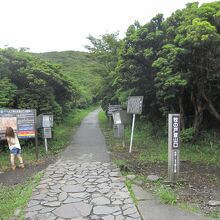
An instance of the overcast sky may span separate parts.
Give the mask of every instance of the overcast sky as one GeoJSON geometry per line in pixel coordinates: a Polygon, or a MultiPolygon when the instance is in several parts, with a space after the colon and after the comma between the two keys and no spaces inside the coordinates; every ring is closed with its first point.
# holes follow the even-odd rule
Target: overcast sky
{"type": "MultiPolygon", "coordinates": [[[[104,34],[119,31],[122,38],[129,25],[133,24],[135,20],[139,21],[142,26],[158,13],[163,13],[165,17],[169,16],[173,12],[178,9],[184,8],[186,3],[195,1],[191,0],[0,0],[0,48],[4,48],[5,45],[16,48],[23,47],[28,47],[33,52],[63,51],[66,50],[85,51],[84,46],[90,42],[85,38],[89,35],[99,37],[104,34]]],[[[214,1],[208,0],[197,0],[201,3],[214,1]]]]}

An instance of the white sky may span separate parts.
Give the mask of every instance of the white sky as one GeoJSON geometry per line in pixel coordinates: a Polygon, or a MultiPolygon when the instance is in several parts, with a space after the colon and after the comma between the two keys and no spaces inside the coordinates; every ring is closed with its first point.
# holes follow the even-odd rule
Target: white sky
{"type": "MultiPolygon", "coordinates": [[[[195,2],[195,0],[0,0],[0,48],[4,48],[6,45],[17,48],[22,47],[28,47],[33,52],[62,51],[66,50],[85,51],[84,46],[90,43],[86,38],[90,34],[95,37],[99,37],[104,34],[119,31],[122,37],[130,25],[136,20],[142,25],[150,21],[157,13],[163,13],[165,17],[169,16],[173,12],[178,9],[184,8],[186,3],[191,2],[195,2]]],[[[199,3],[210,2],[214,2],[211,0],[197,0],[199,3]]]]}

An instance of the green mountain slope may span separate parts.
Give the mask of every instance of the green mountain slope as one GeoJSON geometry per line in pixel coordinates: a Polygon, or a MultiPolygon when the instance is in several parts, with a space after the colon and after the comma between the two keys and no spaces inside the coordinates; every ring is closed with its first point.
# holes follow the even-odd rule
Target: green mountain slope
{"type": "Polygon", "coordinates": [[[78,105],[82,107],[91,103],[96,99],[97,93],[101,84],[102,79],[101,74],[101,66],[92,58],[90,54],[86,52],[70,51],[64,51],[62,52],[50,52],[35,54],[36,55],[51,62],[59,64],[61,67],[62,73],[69,78],[70,82],[71,80],[75,86],[79,89],[81,93],[81,97],[78,101],[78,105]]]}

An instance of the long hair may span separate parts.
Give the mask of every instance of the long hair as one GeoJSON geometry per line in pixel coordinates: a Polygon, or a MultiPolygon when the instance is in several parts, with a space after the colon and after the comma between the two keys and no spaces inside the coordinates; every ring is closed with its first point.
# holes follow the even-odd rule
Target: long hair
{"type": "Polygon", "coordinates": [[[15,135],[14,131],[12,127],[7,127],[6,130],[6,134],[5,135],[6,137],[10,137],[14,138],[15,136],[15,135]]]}

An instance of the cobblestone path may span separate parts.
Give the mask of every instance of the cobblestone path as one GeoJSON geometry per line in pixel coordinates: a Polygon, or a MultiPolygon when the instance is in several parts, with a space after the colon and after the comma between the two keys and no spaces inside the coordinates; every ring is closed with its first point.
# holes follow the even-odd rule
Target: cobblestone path
{"type": "Polygon", "coordinates": [[[76,136],[75,141],[78,147],[83,148],[79,151],[84,153],[77,155],[77,159],[73,160],[67,153],[72,151],[76,145],[73,143],[64,155],[56,163],[51,165],[46,169],[43,177],[39,185],[34,191],[31,199],[25,211],[25,219],[33,220],[39,220],[84,219],[124,220],[135,219],[141,220],[141,218],[131,198],[127,188],[124,183],[125,179],[122,176],[118,168],[109,161],[106,162],[98,159],[99,158],[108,158],[106,156],[107,152],[102,151],[103,157],[99,153],[99,157],[97,158],[93,156],[94,155],[93,148],[89,148],[89,143],[85,143],[86,138],[92,144],[92,138],[95,138],[96,143],[99,143],[99,148],[104,147],[102,141],[97,142],[97,138],[100,139],[100,137],[95,136],[95,137],[85,138],[86,131],[89,136],[88,129],[91,129],[91,126],[96,129],[100,129],[97,125],[97,111],[89,115],[84,121],[76,136]],[[81,145],[81,140],[85,144],[81,145]]]}

